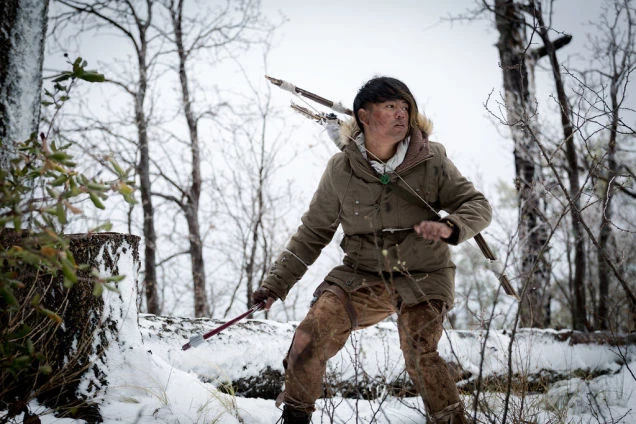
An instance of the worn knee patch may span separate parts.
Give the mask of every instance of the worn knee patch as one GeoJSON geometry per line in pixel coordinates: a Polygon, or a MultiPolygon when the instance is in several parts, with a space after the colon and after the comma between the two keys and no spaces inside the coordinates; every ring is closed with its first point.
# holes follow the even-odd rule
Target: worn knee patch
{"type": "Polygon", "coordinates": [[[322,384],[327,360],[341,349],[348,337],[350,329],[350,322],[339,299],[331,293],[325,293],[310,310],[306,317],[297,328],[284,362],[286,372],[285,379],[285,392],[278,400],[296,409],[304,411],[311,411],[315,402],[322,392],[322,384]]]}
{"type": "Polygon", "coordinates": [[[312,339],[310,334],[303,329],[299,327],[296,331],[286,359],[288,365],[290,361],[294,363],[298,362],[299,358],[304,356],[306,357],[308,353],[310,353],[312,339]]]}
{"type": "Polygon", "coordinates": [[[438,362],[441,358],[438,352],[436,351],[430,351],[432,352],[427,352],[420,355],[420,358],[423,363],[434,363],[438,362]]]}
{"type": "Polygon", "coordinates": [[[442,335],[443,329],[442,325],[443,319],[443,315],[438,308],[443,308],[443,303],[432,301],[416,305],[402,308],[398,321],[403,350],[407,348],[419,353],[423,354],[436,351],[438,343],[442,335]]]}
{"type": "Polygon", "coordinates": [[[284,364],[286,369],[292,365],[301,365],[308,361],[315,365],[320,365],[340,350],[346,341],[350,331],[350,323],[341,302],[334,294],[328,292],[323,294],[297,328],[284,364]]]}

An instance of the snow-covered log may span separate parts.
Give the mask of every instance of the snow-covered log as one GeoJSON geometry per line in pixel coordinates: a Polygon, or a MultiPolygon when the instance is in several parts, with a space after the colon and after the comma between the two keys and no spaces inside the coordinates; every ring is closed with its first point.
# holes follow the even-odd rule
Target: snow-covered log
{"type": "MultiPolygon", "coordinates": [[[[511,334],[504,331],[492,331],[488,334],[484,331],[462,331],[448,330],[440,342],[440,354],[448,361],[459,385],[466,393],[475,390],[479,380],[483,391],[505,391],[508,375],[512,374],[512,384],[515,392],[545,393],[555,383],[575,377],[584,378],[614,373],[631,360],[636,352],[636,335],[620,335],[604,333],[584,333],[569,331],[523,329],[518,331],[512,342],[511,374],[509,370],[508,352],[511,345],[511,334]]],[[[255,319],[240,322],[207,340],[203,345],[184,351],[179,350],[192,335],[204,333],[222,324],[224,320],[196,319],[143,315],[139,319],[144,344],[153,354],[169,362],[175,368],[196,374],[201,381],[208,382],[242,397],[256,397],[274,399],[283,388],[282,360],[293,335],[295,325],[255,319]]],[[[414,394],[413,387],[405,374],[396,325],[390,322],[384,322],[367,329],[355,332],[343,350],[329,362],[325,394],[367,399],[385,395],[410,396],[414,394]]]]}

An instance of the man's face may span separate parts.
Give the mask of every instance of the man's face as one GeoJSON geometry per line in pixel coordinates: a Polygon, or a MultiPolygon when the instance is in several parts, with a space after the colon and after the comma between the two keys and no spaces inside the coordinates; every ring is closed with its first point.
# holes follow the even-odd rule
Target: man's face
{"type": "Polygon", "coordinates": [[[358,113],[363,124],[365,137],[380,141],[396,143],[404,139],[408,133],[409,119],[409,104],[403,100],[391,100],[383,102],[371,104],[368,109],[361,108],[358,113]]]}

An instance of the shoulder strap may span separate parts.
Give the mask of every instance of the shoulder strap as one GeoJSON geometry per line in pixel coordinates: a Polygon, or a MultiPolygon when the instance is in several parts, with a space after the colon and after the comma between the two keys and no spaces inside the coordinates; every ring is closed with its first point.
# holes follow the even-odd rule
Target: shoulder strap
{"type": "Polygon", "coordinates": [[[408,188],[404,187],[397,182],[390,184],[390,187],[393,188],[396,193],[404,199],[417,206],[424,207],[429,210],[433,212],[438,220],[440,220],[441,216],[437,210],[432,206],[422,197],[413,190],[402,178],[398,176],[398,177],[408,188]]]}

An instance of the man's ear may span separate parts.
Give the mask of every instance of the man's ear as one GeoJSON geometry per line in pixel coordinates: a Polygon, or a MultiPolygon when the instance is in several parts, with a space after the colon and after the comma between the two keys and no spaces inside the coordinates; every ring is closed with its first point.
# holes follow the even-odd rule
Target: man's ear
{"type": "Polygon", "coordinates": [[[369,112],[363,108],[360,108],[357,113],[358,113],[358,117],[361,123],[365,126],[366,126],[369,124],[368,120],[369,112]]]}

